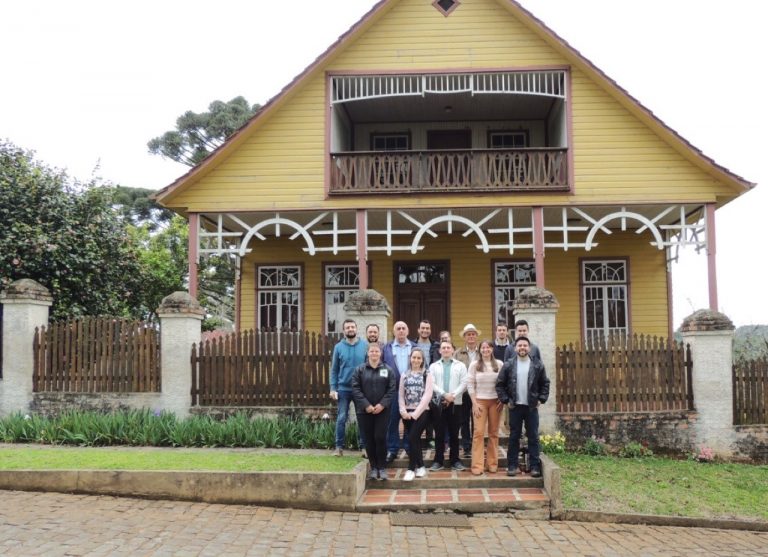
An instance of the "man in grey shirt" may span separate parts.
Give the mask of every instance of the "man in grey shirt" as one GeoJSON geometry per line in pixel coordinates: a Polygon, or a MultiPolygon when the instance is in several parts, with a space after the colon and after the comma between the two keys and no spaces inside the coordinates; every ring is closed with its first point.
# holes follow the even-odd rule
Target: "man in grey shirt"
{"type": "Polygon", "coordinates": [[[510,434],[507,455],[508,465],[507,476],[516,476],[519,472],[519,458],[520,440],[523,424],[525,424],[532,478],[541,476],[541,464],[539,454],[539,426],[538,405],[546,402],[549,395],[550,382],[540,359],[529,358],[530,340],[522,336],[516,339],[514,345],[516,356],[507,360],[499,374],[496,384],[497,394],[501,402],[509,406],[509,418],[510,434]]]}

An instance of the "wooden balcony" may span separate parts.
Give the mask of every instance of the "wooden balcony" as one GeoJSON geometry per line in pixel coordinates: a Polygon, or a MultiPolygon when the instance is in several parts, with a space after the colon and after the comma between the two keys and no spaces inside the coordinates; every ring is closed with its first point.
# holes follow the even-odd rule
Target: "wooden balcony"
{"type": "Polygon", "coordinates": [[[362,194],[476,192],[502,192],[525,191],[560,192],[569,190],[568,177],[567,149],[553,148],[498,149],[407,151],[377,151],[332,153],[330,193],[334,195],[362,194]]]}

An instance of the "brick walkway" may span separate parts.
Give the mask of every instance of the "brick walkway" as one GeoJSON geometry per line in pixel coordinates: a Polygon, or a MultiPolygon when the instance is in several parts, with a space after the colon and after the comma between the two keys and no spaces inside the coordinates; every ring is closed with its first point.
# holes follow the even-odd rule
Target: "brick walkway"
{"type": "Polygon", "coordinates": [[[388,514],[316,512],[258,507],[217,505],[105,497],[0,491],[0,556],[113,555],[184,556],[308,555],[313,556],[340,555],[428,555],[432,554],[485,556],[490,555],[645,555],[649,556],[700,555],[768,556],[768,534],[717,530],[515,520],[501,515],[476,516],[470,519],[472,529],[431,528],[390,526],[388,514]]]}

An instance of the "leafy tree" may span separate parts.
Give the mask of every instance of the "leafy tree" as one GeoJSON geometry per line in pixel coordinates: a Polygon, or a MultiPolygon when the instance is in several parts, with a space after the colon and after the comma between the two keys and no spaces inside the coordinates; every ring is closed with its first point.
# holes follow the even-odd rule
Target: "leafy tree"
{"type": "Polygon", "coordinates": [[[169,131],[149,141],[148,146],[150,153],[157,154],[189,166],[195,166],[249,120],[261,107],[257,104],[251,106],[244,97],[238,96],[228,102],[217,100],[210,103],[208,112],[196,113],[188,110],[176,120],[176,130],[169,131]]]}
{"type": "Polygon", "coordinates": [[[113,202],[115,206],[122,214],[124,219],[136,226],[146,225],[151,233],[169,224],[175,214],[170,210],[161,206],[151,199],[154,190],[143,188],[135,188],[123,186],[116,186],[114,191],[113,202]]]}
{"type": "Polygon", "coordinates": [[[112,206],[114,189],[94,182],[82,184],[72,180],[62,171],[49,168],[34,159],[33,155],[6,141],[0,141],[0,221],[3,231],[0,235],[0,288],[5,288],[10,282],[22,278],[32,278],[52,291],[54,302],[51,313],[54,318],[82,315],[129,315],[135,306],[135,300],[141,284],[141,269],[134,245],[127,236],[123,221],[112,206]]]}
{"type": "Polygon", "coordinates": [[[186,221],[178,215],[172,215],[165,227],[160,228],[149,220],[137,226],[129,224],[128,229],[133,242],[139,247],[137,252],[142,276],[142,287],[134,298],[135,302],[134,313],[153,321],[156,317],[155,312],[163,298],[173,292],[186,289],[188,267],[187,254],[187,240],[188,230],[186,221]]]}

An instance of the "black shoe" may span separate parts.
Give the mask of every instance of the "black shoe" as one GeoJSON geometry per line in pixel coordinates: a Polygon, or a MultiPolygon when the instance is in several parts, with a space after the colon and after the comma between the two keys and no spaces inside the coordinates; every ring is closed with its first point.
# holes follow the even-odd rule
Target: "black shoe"
{"type": "Polygon", "coordinates": [[[431,471],[437,471],[445,469],[443,463],[435,462],[434,462],[430,468],[431,471]]]}
{"type": "Polygon", "coordinates": [[[395,461],[396,457],[396,454],[394,453],[388,453],[388,454],[386,458],[386,464],[391,464],[395,461]]]}
{"type": "Polygon", "coordinates": [[[452,465],[452,469],[456,471],[464,471],[467,469],[466,468],[461,461],[457,461],[452,465]]]}
{"type": "Polygon", "coordinates": [[[515,476],[519,474],[519,468],[515,467],[513,468],[508,468],[507,471],[506,475],[511,477],[515,476]]]}
{"type": "Polygon", "coordinates": [[[542,476],[542,472],[540,468],[536,467],[532,467],[530,474],[532,478],[538,478],[542,476]]]}

